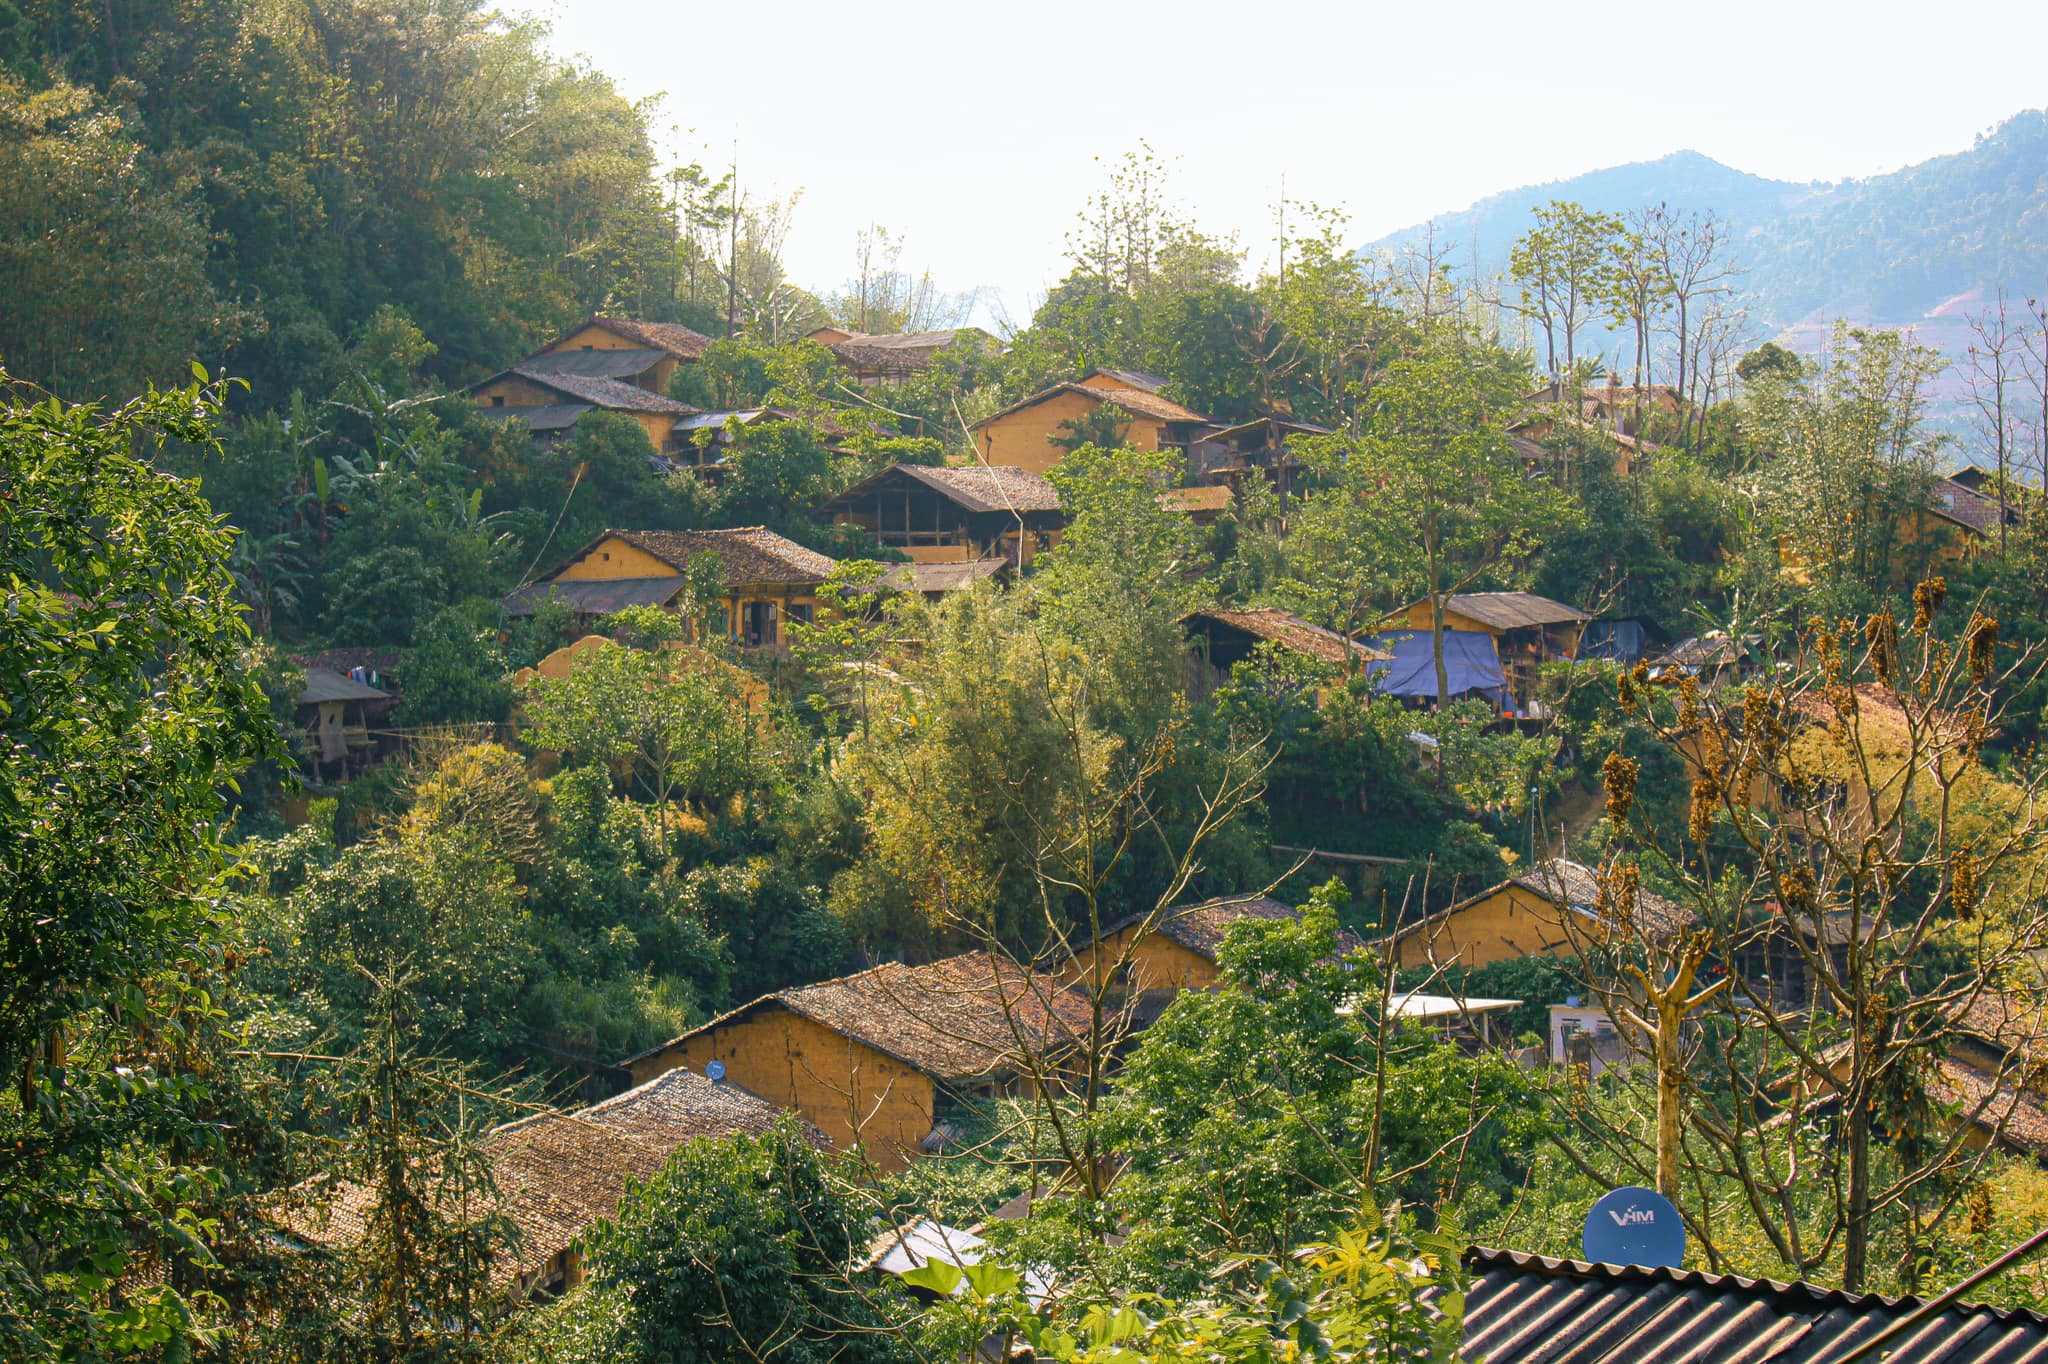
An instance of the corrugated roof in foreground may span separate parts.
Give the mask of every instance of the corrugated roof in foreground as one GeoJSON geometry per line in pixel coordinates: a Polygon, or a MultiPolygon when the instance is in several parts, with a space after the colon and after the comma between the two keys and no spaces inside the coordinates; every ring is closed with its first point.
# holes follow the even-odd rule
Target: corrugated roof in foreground
{"type": "MultiPolygon", "coordinates": [[[[1693,1271],[1599,1265],[1476,1247],[1464,1257],[1474,1277],[1467,1299],[1464,1344],[1465,1356],[1496,1364],[1822,1364],[1830,1364],[1920,1306],[1922,1302],[1693,1271]]],[[[1894,1342],[1884,1355],[1889,1364],[2004,1364],[2048,1360],[2048,1318],[2029,1312],[1960,1304],[1935,1315],[1894,1342]]]]}

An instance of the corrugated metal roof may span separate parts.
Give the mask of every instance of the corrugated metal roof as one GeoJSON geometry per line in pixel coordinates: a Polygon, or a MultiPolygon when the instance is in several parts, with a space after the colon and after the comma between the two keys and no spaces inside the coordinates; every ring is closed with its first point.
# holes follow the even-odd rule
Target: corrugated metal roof
{"type": "Polygon", "coordinates": [[[635,605],[664,605],[680,591],[686,580],[680,575],[660,577],[556,580],[532,584],[515,590],[504,599],[504,608],[509,616],[530,616],[542,601],[552,599],[563,601],[578,615],[608,615],[635,605]]]}
{"type": "Polygon", "coordinates": [[[568,429],[584,414],[593,410],[593,405],[584,403],[561,403],[557,404],[526,406],[485,407],[478,409],[484,417],[502,420],[520,420],[530,431],[556,431],[568,429]]]}
{"type": "Polygon", "coordinates": [[[931,594],[966,589],[976,581],[996,577],[1011,566],[1007,559],[996,558],[947,563],[901,563],[894,565],[878,577],[877,584],[887,589],[931,594]]]}
{"type": "Polygon", "coordinates": [[[1500,630],[1591,620],[1590,614],[1573,607],[1533,593],[1510,591],[1453,594],[1446,601],[1446,609],[1500,630]]]}
{"type": "Polygon", "coordinates": [[[300,706],[331,701],[370,701],[390,699],[391,693],[355,681],[339,673],[317,668],[308,668],[305,672],[305,685],[295,703],[300,706]]]}
{"type": "MultiPolygon", "coordinates": [[[[1694,1271],[1598,1265],[1475,1246],[1464,1257],[1475,1277],[1466,1298],[1465,1355],[1500,1364],[1828,1364],[1922,1305],[1918,1298],[1897,1299],[1694,1271]]],[[[1935,1315],[1894,1343],[1885,1355],[1889,1364],[2015,1364],[2048,1360],[2048,1318],[2029,1312],[1960,1305],[1935,1315]]]]}
{"type": "Polygon", "coordinates": [[[664,351],[653,349],[581,349],[539,353],[520,361],[518,367],[525,370],[593,378],[626,379],[646,373],[667,357],[664,351]]]}

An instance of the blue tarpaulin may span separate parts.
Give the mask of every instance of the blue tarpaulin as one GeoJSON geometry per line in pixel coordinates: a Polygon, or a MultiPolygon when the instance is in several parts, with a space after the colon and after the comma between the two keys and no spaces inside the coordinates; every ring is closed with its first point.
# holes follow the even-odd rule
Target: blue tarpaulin
{"type": "Polygon", "coordinates": [[[1630,665],[1643,657],[1645,649],[1645,632],[1642,623],[1636,620],[1592,621],[1586,625],[1580,641],[1579,652],[1580,658],[1599,658],[1630,665]]]}
{"type": "MultiPolygon", "coordinates": [[[[1375,648],[1393,655],[1391,662],[1371,662],[1366,667],[1378,690],[1395,697],[1435,699],[1437,691],[1432,638],[1429,631],[1402,630],[1380,634],[1368,640],[1375,648]]],[[[1492,636],[1483,632],[1446,629],[1443,636],[1444,659],[1451,698],[1478,694],[1501,706],[1513,705],[1492,636]]]]}

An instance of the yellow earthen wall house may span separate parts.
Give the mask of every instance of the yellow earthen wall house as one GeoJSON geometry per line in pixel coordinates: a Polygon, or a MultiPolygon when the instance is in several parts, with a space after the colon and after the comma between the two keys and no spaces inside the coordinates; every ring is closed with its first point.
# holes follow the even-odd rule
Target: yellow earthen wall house
{"type": "Polygon", "coordinates": [[[1155,932],[1143,936],[1133,947],[1129,940],[1134,928],[1104,934],[1093,950],[1077,956],[1067,967],[1066,977],[1081,987],[1089,984],[1097,968],[1110,973],[1130,953],[1117,986],[1142,992],[1215,989],[1220,979],[1220,967],[1209,959],[1155,932]]]}
{"type": "MultiPolygon", "coordinates": [[[[1063,424],[1087,420],[1102,404],[1084,394],[1067,390],[996,416],[976,429],[974,438],[981,457],[986,463],[1020,467],[1042,475],[1052,468],[1067,452],[1053,440],[1066,434],[1063,424]]],[[[1162,420],[1133,413],[1126,429],[1125,443],[1131,448],[1148,452],[1159,448],[1168,425],[1162,420]]]]}
{"type": "Polygon", "coordinates": [[[1405,969],[1435,964],[1480,967],[1504,960],[1571,952],[1571,943],[1558,917],[1558,910],[1546,897],[1509,882],[1397,934],[1397,966],[1405,969]]]}
{"type": "Polygon", "coordinates": [[[1057,978],[1026,970],[1010,960],[969,953],[918,967],[888,962],[848,976],[769,994],[621,1063],[638,1082],[678,1067],[723,1066],[723,1081],[799,1114],[843,1147],[861,1143],[878,1166],[891,1171],[948,1140],[947,1111],[956,1101],[1030,1092],[1034,1075],[1061,1068],[1087,1024],[1086,1002],[1057,978]]]}
{"type": "MultiPolygon", "coordinates": [[[[539,354],[553,354],[577,350],[633,350],[649,348],[646,340],[619,334],[597,321],[589,321],[544,348],[539,354]]],[[[665,394],[679,362],[677,356],[666,354],[636,383],[652,392],[665,394]]]]}
{"type": "MultiPolygon", "coordinates": [[[[1573,952],[1573,934],[1581,941],[1602,940],[1615,930],[1599,914],[1599,883],[1592,868],[1562,858],[1551,860],[1397,931],[1393,936],[1396,964],[1403,969],[1433,965],[1477,968],[1505,960],[1573,952]],[[1571,914],[1573,926],[1567,931],[1563,915],[1571,914]]],[[[1647,890],[1638,892],[1636,921],[1647,931],[1661,936],[1679,931],[1690,919],[1680,906],[1647,890]]]]}
{"type": "Polygon", "coordinates": [[[726,1067],[725,1080],[774,1105],[797,1112],[841,1149],[862,1143],[880,1168],[897,1170],[917,1156],[919,1144],[938,1121],[934,1081],[907,1064],[785,1008],[771,1006],[682,1038],[669,1049],[635,1060],[628,1066],[636,1085],[681,1065],[702,1074],[706,1064],[716,1059],[726,1067]]]}
{"type": "MultiPolygon", "coordinates": [[[[528,408],[575,402],[575,398],[515,375],[506,375],[472,389],[474,402],[480,407],[528,408]]],[[[684,412],[629,411],[623,412],[642,426],[650,442],[657,451],[669,451],[674,426],[684,412]]]]}
{"type": "Polygon", "coordinates": [[[696,555],[713,552],[721,559],[721,580],[728,633],[747,646],[780,644],[789,619],[812,619],[817,608],[817,587],[836,565],[835,561],[757,526],[713,531],[608,531],[543,580],[508,599],[508,610],[516,599],[548,594],[555,585],[627,580],[679,579],[696,555]]]}

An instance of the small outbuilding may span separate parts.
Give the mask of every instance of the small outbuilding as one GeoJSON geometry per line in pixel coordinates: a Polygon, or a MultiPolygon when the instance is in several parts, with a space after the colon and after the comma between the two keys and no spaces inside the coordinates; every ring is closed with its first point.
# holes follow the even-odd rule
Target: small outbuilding
{"type": "Polygon", "coordinates": [[[375,760],[380,745],[372,729],[385,720],[396,698],[389,692],[325,668],[305,668],[305,680],[295,704],[295,722],[304,739],[304,751],[310,762],[310,775],[316,784],[343,781],[375,760]]]}
{"type": "MultiPolygon", "coordinates": [[[[1492,638],[1510,690],[1525,703],[1534,699],[1541,666],[1576,658],[1582,630],[1592,615],[1577,608],[1527,591],[1453,593],[1444,603],[1444,622],[1447,629],[1485,634],[1492,638]]],[[[1404,608],[1395,618],[1411,630],[1429,631],[1432,627],[1432,602],[1427,597],[1404,608]]]]}

